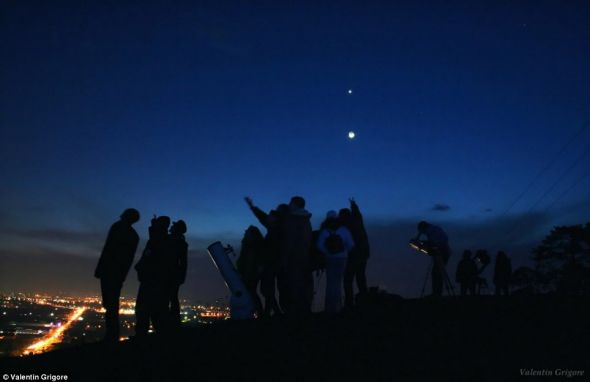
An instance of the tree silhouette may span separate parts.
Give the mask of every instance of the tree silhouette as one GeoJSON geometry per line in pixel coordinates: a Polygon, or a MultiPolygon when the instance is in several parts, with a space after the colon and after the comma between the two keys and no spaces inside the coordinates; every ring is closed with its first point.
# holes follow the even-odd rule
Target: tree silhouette
{"type": "Polygon", "coordinates": [[[533,259],[536,264],[536,272],[538,276],[536,282],[541,292],[556,292],[560,294],[590,294],[590,222],[584,225],[562,226],[555,227],[537,248],[533,250],[533,259]]]}

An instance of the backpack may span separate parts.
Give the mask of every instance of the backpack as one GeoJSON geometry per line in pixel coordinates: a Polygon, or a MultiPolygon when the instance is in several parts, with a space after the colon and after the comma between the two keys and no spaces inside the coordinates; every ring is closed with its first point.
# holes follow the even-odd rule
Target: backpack
{"type": "Polygon", "coordinates": [[[329,235],[325,240],[325,246],[327,250],[330,254],[337,254],[345,251],[345,248],[344,243],[342,237],[335,232],[334,231],[330,231],[329,235]]]}
{"type": "MultiPolygon", "coordinates": [[[[310,259],[310,265],[312,271],[320,271],[326,269],[326,261],[325,254],[319,250],[315,244],[311,246],[310,259]]],[[[317,230],[312,232],[313,243],[317,243],[320,232],[321,231],[317,230]]]]}

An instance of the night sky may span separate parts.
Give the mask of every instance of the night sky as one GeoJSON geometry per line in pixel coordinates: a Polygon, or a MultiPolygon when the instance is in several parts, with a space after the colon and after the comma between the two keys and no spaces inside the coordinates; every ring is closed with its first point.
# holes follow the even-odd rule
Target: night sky
{"type": "MultiPolygon", "coordinates": [[[[243,230],[257,222],[242,199],[248,194],[265,211],[297,194],[305,197],[316,228],[328,210],[344,207],[354,196],[364,213],[373,251],[368,270],[369,283],[410,298],[419,294],[429,259],[411,251],[407,244],[421,218],[437,223],[448,231],[453,252],[448,269],[452,277],[463,248],[507,249],[515,267],[530,263],[530,250],[553,225],[590,222],[590,108],[590,3],[581,1],[418,2],[414,1],[300,2],[55,2],[3,1],[0,7],[0,169],[0,292],[21,291],[99,293],[98,281],[91,276],[108,229],[125,207],[136,207],[143,215],[136,227],[141,239],[137,257],[145,244],[150,216],[161,213],[187,222],[191,253],[189,279],[181,293],[186,297],[209,300],[226,295],[222,280],[204,251],[216,239],[238,247],[243,230]],[[353,141],[346,137],[351,129],[358,135],[353,141]]],[[[132,269],[124,293],[136,295],[136,274],[132,269]]]]}

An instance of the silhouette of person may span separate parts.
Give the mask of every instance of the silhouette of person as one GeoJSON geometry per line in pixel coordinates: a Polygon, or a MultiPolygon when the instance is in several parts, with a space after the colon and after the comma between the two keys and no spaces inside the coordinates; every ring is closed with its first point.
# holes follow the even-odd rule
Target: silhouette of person
{"type": "Polygon", "coordinates": [[[496,259],[493,279],[495,286],[495,294],[509,296],[509,287],[511,279],[512,273],[512,269],[511,262],[505,252],[499,251],[496,257],[496,259]]]}
{"type": "Polygon", "coordinates": [[[460,284],[461,296],[465,296],[469,292],[471,296],[475,295],[475,287],[476,279],[478,274],[478,270],[477,265],[472,257],[472,252],[469,250],[465,250],[462,259],[459,263],[457,267],[456,274],[456,281],[460,284]]]}
{"type": "Polygon", "coordinates": [[[325,256],[326,272],[326,282],[325,311],[329,313],[338,313],[342,307],[342,294],[343,282],[348,255],[354,246],[353,238],[349,230],[341,222],[336,211],[329,211],[323,224],[316,244],[318,248],[325,256]]]}
{"type": "Polygon", "coordinates": [[[136,325],[135,329],[137,337],[143,337],[148,334],[150,320],[157,334],[166,331],[169,317],[168,304],[169,300],[170,280],[172,273],[172,262],[168,253],[169,243],[168,228],[170,224],[170,218],[166,216],[160,216],[152,219],[149,229],[149,238],[141,258],[135,266],[140,284],[135,308],[136,318],[136,325]]]}
{"type": "Polygon", "coordinates": [[[311,304],[313,296],[313,278],[310,263],[310,257],[312,242],[312,230],[310,221],[311,215],[305,208],[305,200],[299,196],[294,196],[289,203],[289,210],[282,223],[281,234],[281,267],[279,285],[281,296],[281,307],[285,313],[298,315],[311,312],[311,304]]]}
{"type": "MultiPolygon", "coordinates": [[[[262,266],[260,278],[260,289],[264,299],[264,315],[267,316],[282,314],[279,304],[276,297],[277,281],[280,266],[281,244],[281,230],[283,220],[289,209],[286,204],[279,205],[275,210],[271,210],[268,214],[263,211],[254,205],[251,198],[247,197],[244,199],[255,216],[259,221],[267,230],[264,242],[263,256],[261,266],[262,266]]],[[[279,296],[282,289],[282,284],[279,290],[279,296]]]]}
{"type": "Polygon", "coordinates": [[[261,278],[262,264],[264,253],[264,239],[259,229],[251,224],[245,232],[241,244],[240,255],[236,263],[237,269],[254,302],[257,315],[262,314],[262,304],[258,292],[258,285],[261,278]]]}
{"type": "Polygon", "coordinates": [[[277,310],[278,314],[283,314],[285,310],[281,307],[289,305],[289,295],[287,277],[285,270],[283,266],[285,262],[283,258],[283,234],[284,224],[290,210],[289,204],[283,203],[277,206],[272,215],[277,223],[276,236],[273,240],[273,252],[268,254],[269,263],[272,267],[272,280],[269,276],[263,276],[263,293],[273,293],[274,298],[275,285],[278,292],[278,299],[277,310]]]}
{"type": "Polygon", "coordinates": [[[353,286],[353,282],[356,278],[357,289],[361,295],[367,293],[367,289],[366,268],[368,259],[370,256],[370,249],[368,237],[364,224],[362,215],[358,206],[354,199],[350,198],[350,209],[345,208],[340,210],[339,216],[344,226],[348,228],[353,237],[354,247],[349,253],[344,277],[345,305],[348,309],[353,306],[354,299],[353,286]]]}
{"type": "Polygon", "coordinates": [[[130,208],[121,213],[120,220],[112,225],[109,231],[99,260],[95,271],[94,276],[99,279],[101,284],[102,304],[105,309],[105,321],[106,333],[104,337],[105,341],[111,341],[115,342],[119,340],[119,302],[122,286],[126,278],[134,258],[135,253],[139,242],[139,237],[132,225],[140,220],[140,214],[136,209],[130,208]]]}
{"type": "Polygon", "coordinates": [[[427,244],[429,248],[429,254],[433,258],[432,277],[432,296],[437,297],[442,295],[443,283],[443,278],[446,274],[446,265],[450,256],[450,248],[448,242],[448,237],[442,228],[422,220],[418,225],[418,235],[415,239],[419,239],[424,234],[427,238],[427,244]]]}
{"type": "Polygon", "coordinates": [[[185,282],[187,270],[188,246],[184,235],[187,230],[186,223],[182,220],[178,220],[172,224],[170,229],[169,244],[169,256],[172,262],[172,273],[169,297],[170,307],[170,325],[174,327],[179,327],[181,322],[180,315],[179,288],[185,282]]]}

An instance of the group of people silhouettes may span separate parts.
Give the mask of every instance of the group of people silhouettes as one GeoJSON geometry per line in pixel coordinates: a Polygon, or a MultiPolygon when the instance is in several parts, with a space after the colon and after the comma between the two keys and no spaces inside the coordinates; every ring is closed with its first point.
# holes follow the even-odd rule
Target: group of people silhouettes
{"type": "MultiPolygon", "coordinates": [[[[471,250],[465,250],[462,258],[458,264],[456,272],[456,282],[460,284],[461,295],[480,295],[482,288],[487,288],[487,281],[480,276],[490,262],[489,256],[486,250],[477,250],[474,256],[471,250]]],[[[495,295],[509,295],[509,287],[512,275],[512,268],[510,259],[504,251],[499,251],[496,256],[496,259],[493,276],[493,280],[495,287],[495,295]]]]}
{"type": "MultiPolygon", "coordinates": [[[[356,202],[351,197],[349,207],[327,212],[325,219],[317,230],[312,230],[311,215],[305,208],[305,198],[294,195],[288,204],[281,204],[267,213],[255,205],[250,197],[245,198],[247,205],[265,230],[265,235],[253,224],[247,228],[242,239],[240,255],[236,263],[237,270],[254,302],[256,317],[310,314],[315,291],[313,273],[326,275],[325,309],[326,313],[337,313],[344,309],[351,309],[355,304],[354,284],[356,280],[359,297],[367,294],[366,266],[370,255],[370,246],[362,215],[356,202]]],[[[147,335],[151,323],[156,332],[163,333],[180,326],[180,307],[178,293],[186,278],[188,247],[185,237],[187,226],[183,220],[172,222],[168,216],[154,216],[149,227],[149,238],[139,260],[135,266],[140,284],[136,302],[136,337],[141,338],[147,335]]],[[[122,287],[132,264],[140,238],[132,226],[141,218],[139,212],[131,208],[124,211],[110,229],[95,271],[95,277],[100,280],[106,327],[105,341],[119,341],[119,301],[122,287]]],[[[432,296],[442,296],[443,283],[452,288],[445,269],[451,253],[448,236],[441,227],[423,221],[418,224],[418,235],[413,241],[423,243],[432,259],[432,296]]],[[[482,280],[479,276],[490,261],[487,251],[477,251],[474,257],[468,249],[457,266],[456,281],[461,285],[461,295],[479,294],[482,280]]],[[[497,254],[494,278],[497,294],[508,294],[511,272],[510,260],[503,251],[497,254]]]]}
{"type": "MultiPolygon", "coordinates": [[[[451,284],[446,271],[446,267],[451,253],[448,236],[442,228],[422,220],[418,225],[418,234],[415,240],[419,240],[423,235],[427,239],[423,241],[428,253],[432,258],[432,296],[437,297],[442,295],[444,282],[451,284]]],[[[487,281],[481,275],[490,262],[490,257],[486,250],[477,250],[474,256],[471,250],[465,250],[462,258],[457,265],[456,276],[456,281],[460,286],[460,296],[471,295],[480,295],[483,288],[487,288],[487,281]]],[[[496,258],[493,278],[496,295],[509,295],[509,290],[512,274],[511,262],[505,252],[499,251],[496,258]]],[[[449,285],[450,291],[454,293],[451,285],[449,285]]]]}
{"type": "MultiPolygon", "coordinates": [[[[254,224],[246,229],[242,242],[240,255],[236,263],[237,269],[254,302],[257,316],[290,315],[310,313],[314,292],[313,272],[326,272],[326,291],[325,308],[327,312],[336,313],[343,309],[342,293],[344,289],[344,307],[351,308],[354,304],[354,284],[355,279],[360,294],[367,293],[366,266],[369,255],[369,243],[359,206],[350,198],[350,207],[328,212],[319,230],[313,231],[310,219],[312,215],[305,208],[305,199],[295,195],[288,204],[281,204],[267,213],[255,206],[251,198],[246,198],[246,202],[257,219],[266,230],[265,236],[254,224]],[[259,288],[264,301],[258,295],[259,288]]],[[[138,338],[146,336],[151,324],[156,332],[163,333],[180,326],[179,287],[186,281],[188,245],[184,236],[188,228],[182,219],[172,223],[168,216],[154,216],[149,227],[149,237],[142,254],[135,267],[140,284],[135,307],[136,320],[135,331],[138,338]]],[[[133,226],[141,217],[136,209],[129,208],[122,213],[119,220],[111,226],[94,274],[100,281],[103,304],[105,311],[106,340],[116,342],[119,338],[119,303],[122,287],[132,265],[139,241],[139,237],[133,226]]]]}
{"type": "MultiPolygon", "coordinates": [[[[180,219],[171,225],[171,220],[166,215],[152,218],[149,230],[149,238],[141,257],[135,266],[140,284],[135,306],[136,318],[135,332],[138,338],[146,336],[151,322],[155,330],[160,333],[168,331],[180,325],[180,307],[178,295],[179,288],[185,281],[187,268],[188,246],[184,236],[187,229],[185,222],[180,219]]],[[[132,225],[141,219],[137,209],[127,209],[122,214],[119,220],[111,226],[95,272],[95,277],[100,279],[103,304],[105,311],[106,341],[115,342],[119,340],[119,301],[122,287],[132,264],[139,241],[139,237],[132,225]]]]}
{"type": "Polygon", "coordinates": [[[354,305],[353,284],[356,278],[359,293],[366,293],[367,285],[365,272],[369,251],[369,244],[361,213],[358,206],[354,200],[350,199],[350,208],[343,208],[339,212],[329,211],[319,230],[313,231],[310,219],[312,215],[305,208],[305,199],[299,196],[293,196],[288,204],[281,204],[267,213],[255,205],[250,197],[244,198],[256,218],[266,230],[265,236],[257,227],[252,225],[246,229],[243,239],[237,269],[254,300],[258,316],[268,316],[280,314],[300,314],[310,312],[314,293],[313,272],[326,271],[326,289],[325,308],[327,312],[336,313],[342,309],[342,290],[344,289],[344,306],[350,308],[354,305]],[[259,299],[258,288],[264,300],[259,299]]]}

